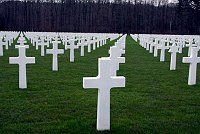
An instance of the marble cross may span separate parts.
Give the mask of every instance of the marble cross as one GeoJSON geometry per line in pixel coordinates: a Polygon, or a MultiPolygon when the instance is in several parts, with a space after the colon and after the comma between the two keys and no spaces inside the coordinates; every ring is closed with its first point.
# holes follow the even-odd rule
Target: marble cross
{"type": "Polygon", "coordinates": [[[149,39],[146,45],[146,49],[148,52],[150,48],[150,44],[152,43],[152,38],[149,38],[149,39]]]}
{"type": "Polygon", "coordinates": [[[111,72],[110,70],[111,76],[116,76],[117,74],[117,70],[119,70],[119,64],[121,63],[125,63],[125,57],[119,57],[123,54],[125,54],[125,50],[123,50],[119,48],[116,46],[112,46],[111,48],[110,46],[109,54],[110,52],[110,57],[108,57],[110,60],[111,72]]]}
{"type": "Polygon", "coordinates": [[[26,57],[26,48],[28,48],[28,46],[19,46],[21,45],[15,47],[18,48],[19,52],[19,56],[17,57],[9,57],[9,63],[12,64],[19,64],[19,87],[20,89],[24,89],[27,88],[27,81],[26,68],[26,64],[34,64],[35,62],[35,57],[26,57]]]}
{"type": "Polygon", "coordinates": [[[38,47],[41,46],[41,56],[45,56],[45,46],[49,46],[48,45],[46,42],[45,44],[44,37],[41,37],[41,42],[37,44],[38,47]]]}
{"type": "Polygon", "coordinates": [[[68,50],[66,49],[70,49],[70,62],[74,62],[74,53],[75,49],[76,49],[80,48],[76,45],[75,46],[75,42],[74,39],[70,39],[69,42],[70,45],[65,45],[65,49],[68,50]]]}
{"type": "Polygon", "coordinates": [[[169,47],[165,45],[165,41],[161,41],[160,47],[159,45],[158,48],[159,49],[161,50],[160,57],[160,61],[162,61],[160,62],[165,61],[165,50],[168,49],[169,49],[169,47]]]}
{"type": "Polygon", "coordinates": [[[173,43],[169,50],[169,51],[171,54],[170,66],[170,70],[176,70],[176,56],[179,51],[179,47],[175,44],[177,43],[173,43]]]}
{"type": "Polygon", "coordinates": [[[88,46],[88,51],[90,54],[91,50],[91,40],[89,38],[87,42],[88,46]]]}
{"type": "Polygon", "coordinates": [[[115,76],[115,77],[110,75],[110,69],[111,71],[110,64],[110,60],[105,58],[100,58],[98,61],[98,76],[96,77],[84,77],[83,80],[83,88],[98,88],[98,94],[97,119],[97,130],[101,131],[106,130],[110,130],[110,89],[116,87],[125,87],[125,77],[119,76],[115,76]]]}
{"type": "Polygon", "coordinates": [[[157,39],[156,38],[154,43],[153,40],[151,44],[150,43],[149,53],[153,53],[154,48],[157,44],[155,43],[157,43],[157,39]]]}
{"type": "Polygon", "coordinates": [[[98,49],[100,46],[99,39],[96,40],[97,46],[98,49]]]}
{"type": "Polygon", "coordinates": [[[7,36],[6,39],[8,43],[8,44],[10,47],[13,42],[13,37],[11,36],[7,36]]]}
{"type": "Polygon", "coordinates": [[[181,41],[178,41],[177,45],[179,46],[179,53],[182,53],[183,46],[181,41]]]}
{"type": "Polygon", "coordinates": [[[154,48],[154,57],[157,57],[158,55],[158,45],[155,45],[154,48]]]}
{"type": "Polygon", "coordinates": [[[197,64],[200,63],[200,57],[198,57],[198,53],[199,49],[198,47],[191,47],[191,53],[190,57],[183,57],[183,63],[188,63],[190,64],[189,69],[188,84],[189,85],[195,85],[196,83],[196,78],[197,68],[197,64]]]}
{"type": "Polygon", "coordinates": [[[92,42],[93,46],[93,50],[96,50],[96,40],[93,40],[92,42]]]}
{"type": "Polygon", "coordinates": [[[52,41],[53,45],[53,48],[51,49],[47,49],[46,52],[48,54],[52,54],[53,55],[52,68],[53,71],[58,71],[58,54],[64,54],[64,50],[62,49],[58,49],[58,43],[62,43],[59,41],[52,41]]]}
{"type": "Polygon", "coordinates": [[[79,45],[81,49],[81,56],[84,56],[84,50],[86,45],[85,40],[86,39],[81,39],[81,43],[78,43],[78,47],[79,45]]]}
{"type": "Polygon", "coordinates": [[[26,39],[27,38],[23,37],[22,33],[18,39],[17,43],[18,43],[22,46],[26,44],[24,43],[27,43],[26,39]]]}
{"type": "Polygon", "coordinates": [[[185,45],[188,47],[188,56],[192,55],[191,54],[191,49],[192,47],[196,47],[198,45],[194,44],[193,43],[193,38],[189,38],[189,42],[188,40],[189,44],[185,45]]]}

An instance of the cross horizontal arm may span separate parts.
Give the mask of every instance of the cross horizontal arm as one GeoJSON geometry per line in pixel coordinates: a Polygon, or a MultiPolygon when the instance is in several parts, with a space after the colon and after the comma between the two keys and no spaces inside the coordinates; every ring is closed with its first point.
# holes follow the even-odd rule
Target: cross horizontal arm
{"type": "Polygon", "coordinates": [[[121,76],[114,76],[116,77],[113,76],[111,77],[112,81],[112,87],[125,87],[125,79],[126,81],[125,77],[121,76]]]}
{"type": "Polygon", "coordinates": [[[84,77],[83,80],[83,88],[99,88],[98,85],[98,79],[100,78],[96,77],[84,77]]]}
{"type": "Polygon", "coordinates": [[[183,57],[183,58],[182,62],[185,63],[192,63],[192,61],[191,57],[183,57]]]}
{"type": "Polygon", "coordinates": [[[34,64],[35,62],[35,57],[26,57],[26,64],[34,64]]]}
{"type": "Polygon", "coordinates": [[[19,64],[19,57],[9,57],[9,64],[19,64]]]}
{"type": "Polygon", "coordinates": [[[53,50],[51,49],[47,49],[46,52],[48,54],[52,54],[53,50]]]}
{"type": "Polygon", "coordinates": [[[118,58],[119,63],[125,63],[125,57],[118,57],[117,60],[118,58]]]}

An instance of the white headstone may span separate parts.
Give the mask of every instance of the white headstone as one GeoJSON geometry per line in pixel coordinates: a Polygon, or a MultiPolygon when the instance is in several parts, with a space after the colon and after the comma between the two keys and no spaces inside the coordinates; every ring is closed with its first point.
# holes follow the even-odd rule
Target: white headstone
{"type": "Polygon", "coordinates": [[[110,58],[109,56],[110,61],[111,71],[110,72],[111,76],[116,76],[117,74],[117,70],[119,70],[119,64],[121,63],[125,63],[125,57],[120,57],[121,55],[125,53],[125,51],[121,49],[120,49],[116,46],[112,46],[110,49],[110,58]]]}
{"type": "Polygon", "coordinates": [[[84,56],[84,49],[86,45],[85,40],[86,39],[81,39],[81,43],[77,43],[79,44],[77,45],[81,47],[81,56],[84,56]]]}
{"type": "Polygon", "coordinates": [[[182,53],[183,46],[181,41],[180,40],[177,44],[179,47],[179,53],[182,53]]]}
{"type": "Polygon", "coordinates": [[[88,51],[90,54],[91,50],[91,40],[86,41],[88,42],[88,51]]]}
{"type": "Polygon", "coordinates": [[[154,48],[154,57],[157,57],[158,55],[158,45],[155,45],[154,48]]]}
{"type": "Polygon", "coordinates": [[[13,38],[11,36],[7,36],[6,39],[9,46],[11,46],[11,43],[13,43],[13,38]]]}
{"type": "Polygon", "coordinates": [[[188,42],[190,43],[185,46],[188,46],[188,56],[192,55],[191,54],[191,49],[192,47],[196,47],[198,45],[194,44],[193,43],[193,38],[190,37],[188,42]]]}
{"type": "Polygon", "coordinates": [[[149,39],[146,45],[146,49],[148,52],[150,48],[150,44],[152,43],[152,38],[149,38],[149,39]]]}
{"type": "Polygon", "coordinates": [[[99,39],[96,40],[97,48],[101,47],[100,46],[99,39]]]}
{"type": "Polygon", "coordinates": [[[179,47],[175,44],[177,43],[173,43],[173,44],[170,48],[169,52],[171,53],[170,67],[170,70],[176,70],[176,55],[179,51],[179,47]]]}
{"type": "Polygon", "coordinates": [[[195,85],[196,83],[196,78],[197,68],[197,64],[200,63],[200,57],[198,57],[198,53],[199,49],[198,47],[191,47],[191,53],[190,57],[183,57],[183,63],[188,63],[190,64],[189,69],[188,85],[195,85]]]}
{"type": "Polygon", "coordinates": [[[27,44],[26,38],[22,36],[24,35],[20,34],[20,38],[19,36],[17,43],[21,44],[19,45],[21,46],[25,45],[26,42],[27,44]]]}
{"type": "Polygon", "coordinates": [[[69,40],[69,44],[71,45],[65,45],[65,49],[68,50],[66,49],[70,49],[70,62],[74,62],[74,50],[79,48],[76,44],[75,46],[74,39],[70,39],[72,40],[69,40]]]}
{"type": "Polygon", "coordinates": [[[35,62],[35,57],[26,57],[26,48],[29,48],[26,46],[18,46],[15,48],[18,48],[19,52],[19,56],[17,57],[9,57],[9,63],[12,64],[19,64],[19,88],[23,89],[26,88],[27,88],[27,81],[26,68],[26,64],[34,64],[35,62]]]}
{"type": "Polygon", "coordinates": [[[46,42],[45,44],[44,37],[41,37],[41,42],[37,44],[38,47],[41,46],[41,56],[44,56],[45,54],[45,46],[49,46],[48,45],[46,42]]]}
{"type": "Polygon", "coordinates": [[[153,53],[154,47],[159,44],[155,44],[157,43],[157,39],[156,38],[154,43],[152,40],[152,43],[150,45],[149,53],[153,53]]]}
{"type": "Polygon", "coordinates": [[[58,49],[58,43],[60,43],[60,41],[52,41],[53,45],[53,49],[47,49],[46,52],[48,54],[53,54],[52,69],[54,71],[58,71],[58,54],[64,54],[64,50],[62,49],[58,49]]]}
{"type": "Polygon", "coordinates": [[[110,130],[110,89],[114,87],[125,87],[125,77],[116,76],[114,77],[110,75],[110,60],[108,59],[100,58],[98,61],[98,76],[96,77],[87,77],[83,78],[83,88],[98,88],[98,98],[97,117],[97,130],[101,130],[99,131],[106,130],[110,130]]]}
{"type": "Polygon", "coordinates": [[[160,57],[160,61],[165,61],[165,50],[170,48],[167,46],[165,46],[165,41],[161,41],[160,47],[159,45],[158,48],[159,49],[161,50],[160,57]]]}
{"type": "Polygon", "coordinates": [[[92,41],[93,45],[93,50],[96,50],[96,40],[94,40],[92,41]]]}
{"type": "Polygon", "coordinates": [[[37,46],[37,44],[39,40],[38,41],[38,36],[34,36],[36,37],[33,37],[32,42],[33,46],[37,46]]]}

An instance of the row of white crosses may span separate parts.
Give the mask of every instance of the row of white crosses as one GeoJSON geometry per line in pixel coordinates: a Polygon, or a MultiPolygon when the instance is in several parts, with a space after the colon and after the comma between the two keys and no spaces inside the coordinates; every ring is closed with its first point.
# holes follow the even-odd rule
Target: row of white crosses
{"type": "Polygon", "coordinates": [[[4,46],[7,51],[8,49],[12,44],[14,40],[19,34],[18,32],[0,32],[0,56],[3,56],[4,54],[4,46]]]}
{"type": "Polygon", "coordinates": [[[121,57],[123,53],[124,55],[125,53],[125,45],[126,35],[124,35],[116,42],[114,46],[110,47],[109,54],[111,55],[108,57],[103,57],[98,59],[98,76],[96,77],[84,77],[83,80],[83,88],[98,88],[98,92],[97,121],[97,130],[99,131],[110,130],[110,92],[111,88],[118,87],[125,87],[125,77],[121,76],[117,76],[117,70],[119,70],[119,64],[121,63],[125,63],[125,57],[121,57]]]}
{"type": "MultiPolygon", "coordinates": [[[[85,40],[85,38],[81,38],[80,40],[75,39],[75,37],[70,37],[69,39],[66,35],[65,37],[62,33],[61,38],[63,39],[61,39],[63,43],[65,46],[65,50],[70,49],[70,62],[74,62],[74,50],[79,48],[80,45],[81,49],[81,56],[84,56],[84,47],[88,45],[88,44],[85,40]],[[76,44],[78,45],[75,45],[76,40],[77,41],[81,41],[80,42],[76,44]]],[[[53,54],[52,70],[54,71],[58,71],[58,54],[64,54],[64,50],[62,49],[58,49],[58,46],[61,42],[58,37],[59,35],[56,34],[54,38],[55,41],[49,40],[49,44],[51,41],[53,44],[53,49],[47,49],[47,54],[53,54]]],[[[41,55],[44,56],[44,47],[45,43],[44,41],[44,37],[41,38],[42,40],[40,44],[41,46],[41,55]]],[[[103,41],[102,45],[106,44],[106,39],[108,38],[104,38],[104,43],[103,41]]],[[[96,42],[92,43],[95,44],[95,43],[96,42]]],[[[37,47],[36,48],[37,50],[37,47]]]]}
{"type": "MultiPolygon", "coordinates": [[[[77,39],[73,38],[66,38],[66,35],[65,38],[61,41],[63,41],[65,45],[65,50],[70,49],[70,62],[74,62],[74,51],[75,49],[79,49],[80,46],[81,52],[81,54],[79,55],[84,56],[85,54],[85,47],[88,47],[88,53],[89,53],[93,50],[95,50],[101,46],[105,45],[107,43],[106,40],[110,37],[105,36],[105,35],[100,37],[102,38],[98,39],[97,38],[99,37],[95,36],[87,35],[89,36],[79,36],[75,38],[77,39]],[[75,43],[75,42],[78,42],[76,46],[75,43]]],[[[63,34],[62,36],[64,36],[63,34]]]]}
{"type": "Polygon", "coordinates": [[[149,50],[150,53],[154,53],[154,56],[157,57],[157,53],[159,48],[161,51],[160,57],[160,61],[164,61],[165,59],[165,50],[169,49],[168,53],[169,51],[171,54],[170,66],[170,70],[176,70],[176,57],[177,53],[182,53],[182,49],[185,47],[188,47],[188,57],[183,57],[183,63],[190,63],[188,81],[188,85],[195,85],[196,83],[197,64],[200,63],[200,57],[198,57],[198,53],[200,48],[200,36],[196,36],[176,35],[131,35],[136,41],[138,40],[140,41],[140,45],[148,50],[149,50]]]}
{"type": "MultiPolygon", "coordinates": [[[[70,62],[74,62],[74,50],[79,48],[80,45],[81,49],[81,56],[84,56],[84,47],[87,46],[88,43],[85,42],[85,38],[82,38],[80,43],[77,43],[77,45],[75,45],[75,40],[72,39],[68,41],[70,42],[65,43],[65,47],[66,51],[68,49],[70,49],[70,62]],[[70,43],[69,44],[69,45],[66,44],[70,43]]],[[[62,41],[58,41],[58,38],[55,38],[55,41],[52,41],[53,45],[53,49],[47,49],[47,54],[53,54],[53,66],[52,64],[53,71],[57,71],[58,69],[58,64],[57,55],[60,54],[64,54],[64,50],[62,49],[58,49],[58,44],[62,43],[60,42],[62,41]]],[[[103,45],[105,45],[104,43],[103,45]]],[[[105,39],[106,41],[106,38],[105,39]]]]}
{"type": "MultiPolygon", "coordinates": [[[[35,57],[26,57],[26,49],[29,48],[29,45],[24,45],[27,44],[27,41],[23,33],[21,33],[18,39],[17,43],[19,43],[19,45],[15,45],[15,48],[17,48],[19,53],[19,56],[17,57],[10,57],[9,59],[9,63],[12,64],[18,64],[19,66],[19,87],[20,89],[24,89],[27,88],[27,83],[26,68],[26,64],[34,64],[35,62],[35,57]]],[[[52,70],[54,71],[58,71],[58,54],[64,54],[64,49],[59,49],[58,47],[60,43],[61,45],[61,39],[59,39],[58,34],[54,34],[54,36],[51,36],[47,42],[44,41],[46,37],[42,36],[40,36],[40,40],[39,43],[37,38],[32,38],[31,39],[33,33],[30,34],[26,37],[32,41],[33,47],[35,44],[37,50],[39,45],[40,47],[41,45],[41,56],[44,56],[45,48],[44,50],[45,45],[45,43],[48,48],[48,44],[52,43],[53,44],[53,48],[51,49],[46,49],[46,53],[48,54],[52,54],[53,55],[52,66],[52,70]],[[36,40],[34,42],[32,39],[36,40]]],[[[103,41],[102,46],[107,41],[104,41],[108,38],[104,38],[103,41]]],[[[69,45],[65,45],[70,47],[67,49],[73,50],[73,48],[69,45]]],[[[75,42],[75,40],[71,40],[72,44],[75,46],[73,43],[75,42]]],[[[73,54],[72,57],[74,57],[74,55],[72,51],[72,53],[69,54],[73,54]]]]}
{"type": "Polygon", "coordinates": [[[70,33],[47,33],[33,32],[29,32],[24,34],[26,34],[26,35],[33,45],[34,46],[36,46],[36,50],[38,50],[39,46],[41,46],[41,56],[44,56],[45,54],[45,45],[48,49],[50,42],[51,44],[53,40],[55,41],[62,41],[63,46],[64,45],[65,50],[70,50],[70,62],[74,62],[74,52],[75,50],[80,48],[81,50],[81,56],[83,56],[85,55],[84,48],[87,47],[88,47],[88,51],[90,54],[91,50],[91,44],[94,50],[100,46],[102,46],[106,44],[106,40],[109,38],[113,40],[115,36],[115,39],[119,37],[121,35],[117,34],[96,34],[70,33]],[[58,38],[59,37],[61,38],[58,38]],[[76,43],[77,42],[79,43],[76,43]]]}

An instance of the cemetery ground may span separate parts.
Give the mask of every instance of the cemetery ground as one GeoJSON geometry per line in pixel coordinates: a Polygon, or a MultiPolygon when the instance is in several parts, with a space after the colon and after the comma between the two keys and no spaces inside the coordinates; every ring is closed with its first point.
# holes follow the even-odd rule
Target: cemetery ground
{"type": "MultiPolygon", "coordinates": [[[[75,51],[75,63],[69,63],[69,50],[65,51],[65,55],[58,55],[59,72],[52,72],[52,55],[45,55],[45,57],[40,57],[40,48],[37,52],[31,44],[29,49],[27,49],[27,56],[36,58],[36,64],[27,65],[27,76],[28,88],[23,90],[18,88],[18,65],[9,65],[8,58],[18,56],[18,50],[14,49],[14,45],[8,50],[4,50],[4,56],[0,58],[0,133],[80,133],[102,133],[96,130],[97,91],[97,89],[83,89],[83,77],[88,77],[97,76],[98,71],[97,66],[98,58],[109,56],[108,51],[109,47],[114,44],[114,40],[90,53],[86,52],[84,57],[80,57],[80,49],[75,51]]],[[[170,54],[166,52],[166,62],[159,62],[159,54],[157,58],[136,43],[129,35],[126,41],[126,63],[120,65],[120,70],[118,74],[126,77],[126,88],[117,88],[111,89],[111,130],[103,133],[192,133],[200,133],[200,71],[197,72],[197,86],[187,86],[189,64],[182,64],[182,57],[187,55],[187,51],[184,47],[183,53],[177,55],[177,70],[173,71],[169,71],[170,58],[170,54]]]]}

